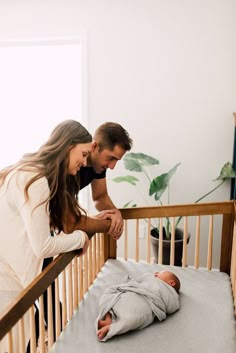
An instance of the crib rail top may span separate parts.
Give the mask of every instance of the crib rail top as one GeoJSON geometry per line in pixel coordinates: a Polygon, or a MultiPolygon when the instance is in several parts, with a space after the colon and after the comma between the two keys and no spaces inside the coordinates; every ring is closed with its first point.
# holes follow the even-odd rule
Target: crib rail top
{"type": "Polygon", "coordinates": [[[233,216],[234,212],[234,207],[235,201],[226,201],[224,202],[198,203],[199,204],[185,204],[158,206],[148,206],[133,208],[121,208],[120,210],[124,219],[130,219],[151,218],[160,217],[158,218],[167,217],[189,216],[204,215],[215,215],[220,214],[233,216]]]}

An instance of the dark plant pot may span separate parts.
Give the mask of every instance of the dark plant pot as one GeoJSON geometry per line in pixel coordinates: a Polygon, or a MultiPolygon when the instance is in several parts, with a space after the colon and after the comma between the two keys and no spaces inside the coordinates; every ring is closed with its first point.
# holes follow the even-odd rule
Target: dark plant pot
{"type": "MultiPolygon", "coordinates": [[[[178,227],[175,231],[175,256],[174,265],[177,266],[182,266],[183,243],[183,230],[179,228],[178,227]]],[[[151,230],[151,241],[155,262],[158,263],[159,241],[159,231],[156,227],[151,230]]],[[[171,241],[165,237],[165,232],[163,227],[163,254],[162,263],[168,265],[170,264],[170,251],[171,241]]],[[[187,241],[187,245],[188,243],[190,238],[190,234],[188,234],[187,241]]]]}

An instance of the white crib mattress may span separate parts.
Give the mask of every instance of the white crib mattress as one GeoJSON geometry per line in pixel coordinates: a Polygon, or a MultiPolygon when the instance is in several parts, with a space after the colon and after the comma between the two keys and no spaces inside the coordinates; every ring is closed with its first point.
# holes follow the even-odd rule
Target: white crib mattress
{"type": "Polygon", "coordinates": [[[196,270],[189,268],[174,267],[154,264],[137,263],[132,261],[114,260],[108,260],[92,286],[89,290],[74,316],[50,351],[54,353],[128,353],[161,353],[165,352],[172,353],[236,353],[236,321],[234,315],[233,301],[230,280],[227,274],[216,271],[210,272],[206,270],[196,270]],[[106,342],[98,342],[96,335],[95,322],[98,312],[98,300],[108,285],[121,283],[125,274],[136,274],[149,271],[153,272],[165,269],[173,271],[179,278],[181,282],[180,302],[181,309],[161,322],[156,321],[145,329],[130,332],[114,337],[106,342]]]}

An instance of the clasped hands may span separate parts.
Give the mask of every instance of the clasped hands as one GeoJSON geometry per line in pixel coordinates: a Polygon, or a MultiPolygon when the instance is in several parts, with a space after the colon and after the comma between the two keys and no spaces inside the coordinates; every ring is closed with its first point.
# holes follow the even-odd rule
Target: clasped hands
{"type": "Polygon", "coordinates": [[[106,232],[110,235],[116,240],[118,240],[122,234],[123,232],[123,220],[120,211],[117,209],[113,209],[111,210],[106,210],[102,211],[98,214],[95,217],[98,219],[108,219],[112,222],[111,223],[109,230],[106,232]]]}
{"type": "MultiPolygon", "coordinates": [[[[122,234],[123,230],[123,220],[121,214],[119,210],[114,209],[112,210],[106,210],[102,211],[98,214],[92,217],[88,217],[87,220],[91,226],[91,220],[96,220],[100,223],[99,221],[109,221],[109,226],[104,226],[108,229],[98,227],[98,223],[95,227],[94,230],[96,229],[96,232],[105,232],[111,236],[114,238],[112,239],[118,240],[122,234]]],[[[88,236],[85,242],[81,255],[85,254],[88,248],[91,236],[90,236],[93,232],[90,234],[87,227],[86,226],[83,230],[87,233],[88,236]]],[[[85,217],[82,222],[86,220],[85,217]]],[[[83,215],[82,218],[84,217],[83,215]]],[[[82,226],[81,229],[83,228],[82,226]]]]}
{"type": "Polygon", "coordinates": [[[67,209],[66,220],[64,223],[64,233],[70,233],[76,230],[82,230],[87,234],[87,238],[84,245],[83,250],[81,254],[82,256],[86,252],[89,244],[89,240],[91,239],[94,234],[100,232],[107,233],[114,238],[112,239],[118,240],[123,232],[123,220],[120,211],[118,209],[114,209],[110,210],[106,210],[102,211],[98,214],[92,217],[90,216],[81,215],[78,222],[75,218],[67,209]]]}

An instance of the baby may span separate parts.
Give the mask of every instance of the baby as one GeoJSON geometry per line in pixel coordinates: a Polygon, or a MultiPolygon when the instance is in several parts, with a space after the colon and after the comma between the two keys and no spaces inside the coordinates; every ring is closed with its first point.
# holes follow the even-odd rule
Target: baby
{"type": "Polygon", "coordinates": [[[103,316],[97,319],[97,338],[104,341],[115,335],[123,333],[132,330],[146,327],[152,323],[156,317],[161,321],[165,319],[166,315],[175,311],[179,308],[179,298],[180,282],[178,278],[174,273],[164,270],[166,271],[155,272],[154,277],[160,280],[157,286],[150,281],[150,274],[141,277],[141,280],[133,281],[129,288],[129,281],[123,285],[113,286],[107,289],[104,294],[104,300],[101,301],[100,308],[100,313],[102,313],[101,306],[108,307],[107,299],[111,301],[110,310],[106,312],[103,316]],[[153,312],[153,307],[155,307],[159,306],[159,311],[153,312]],[[168,298],[165,303],[162,302],[163,298],[164,297],[168,298]],[[114,299],[109,299],[108,292],[114,299]],[[152,303],[154,297],[156,298],[156,302],[152,303]],[[110,331],[113,324],[113,332],[110,331]],[[140,320],[145,318],[142,323],[140,320]],[[147,307],[148,302],[151,304],[147,307]],[[166,308],[166,313],[165,310],[162,308],[166,308]]]}

